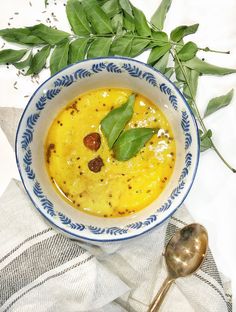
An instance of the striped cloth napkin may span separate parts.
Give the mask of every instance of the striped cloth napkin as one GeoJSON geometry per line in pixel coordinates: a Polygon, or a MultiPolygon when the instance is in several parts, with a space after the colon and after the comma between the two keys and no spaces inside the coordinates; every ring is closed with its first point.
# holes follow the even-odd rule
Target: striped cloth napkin
{"type": "MultiPolygon", "coordinates": [[[[82,311],[105,312],[145,312],[167,274],[162,254],[164,247],[176,230],[193,221],[185,207],[181,207],[169,220],[156,229],[138,238],[126,242],[108,243],[98,246],[69,239],[58,233],[40,217],[25,194],[20,181],[12,180],[0,200],[0,312],[26,312],[30,311],[45,312],[77,312],[82,311]]],[[[219,273],[210,250],[205,261],[200,270],[190,277],[178,279],[169,292],[161,308],[161,312],[206,312],[232,312],[230,281],[219,273]]],[[[16,126],[22,110],[12,108],[0,108],[0,126],[7,136],[9,141],[13,146],[16,126]]]]}

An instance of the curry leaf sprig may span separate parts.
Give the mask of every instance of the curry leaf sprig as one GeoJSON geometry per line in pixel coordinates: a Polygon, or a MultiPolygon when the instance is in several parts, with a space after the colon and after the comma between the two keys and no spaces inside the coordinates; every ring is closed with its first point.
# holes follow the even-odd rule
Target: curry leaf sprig
{"type": "Polygon", "coordinates": [[[101,122],[101,128],[103,132],[107,139],[109,148],[111,149],[128,122],[129,122],[133,115],[134,110],[133,109],[134,104],[135,100],[135,96],[136,95],[132,94],[126,103],[115,109],[114,109],[107,115],[105,117],[101,122]]]}
{"type": "MultiPolygon", "coordinates": [[[[223,157],[214,144],[212,131],[206,128],[204,118],[208,115],[229,104],[233,96],[233,91],[211,100],[208,104],[205,115],[201,117],[196,102],[196,98],[199,76],[204,75],[224,75],[235,73],[235,69],[221,67],[208,63],[197,57],[198,51],[222,53],[229,54],[229,51],[219,51],[213,50],[208,47],[200,47],[192,41],[185,42],[187,36],[197,32],[199,25],[182,25],[172,30],[169,36],[163,30],[165,19],[173,0],[163,0],[149,23],[142,11],[133,6],[129,0],[67,0],[66,13],[73,33],[69,33],[40,24],[31,27],[0,29],[0,36],[7,41],[23,45],[24,49],[17,50],[9,49],[0,51],[0,64],[13,64],[17,69],[22,70],[28,75],[38,74],[46,65],[48,59],[50,63],[51,74],[55,73],[65,66],[87,58],[117,55],[135,57],[147,50],[151,50],[147,62],[170,78],[182,91],[187,99],[198,121],[200,129],[199,133],[201,140],[201,150],[213,149],[231,171],[236,172],[223,157]]],[[[46,6],[50,0],[44,0],[46,6]]]]}
{"type": "Polygon", "coordinates": [[[125,127],[132,117],[134,113],[133,109],[135,101],[135,95],[133,94],[128,98],[128,102],[115,109],[111,111],[102,119],[101,124],[101,129],[107,140],[109,148],[113,150],[115,158],[120,161],[124,161],[128,160],[133,157],[143,148],[146,143],[154,134],[158,132],[158,129],[150,128],[136,128],[125,130],[125,127]]]}
{"type": "Polygon", "coordinates": [[[145,145],[152,137],[154,134],[158,132],[158,129],[152,128],[133,128],[125,131],[121,133],[114,145],[113,149],[114,153],[116,159],[120,161],[124,161],[128,160],[137,154],[145,145]]]}

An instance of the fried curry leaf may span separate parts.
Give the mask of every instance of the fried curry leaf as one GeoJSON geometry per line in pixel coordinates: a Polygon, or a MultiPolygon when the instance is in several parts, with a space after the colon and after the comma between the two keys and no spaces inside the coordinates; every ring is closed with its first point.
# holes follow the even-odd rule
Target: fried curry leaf
{"type": "Polygon", "coordinates": [[[136,155],[144,146],[147,141],[156,133],[156,129],[150,128],[134,128],[123,132],[119,137],[115,143],[113,149],[115,156],[116,159],[120,161],[124,161],[128,160],[136,155]]]}
{"type": "Polygon", "coordinates": [[[115,142],[118,138],[120,134],[124,129],[126,125],[132,117],[133,113],[133,108],[135,100],[135,96],[133,93],[129,98],[127,102],[121,106],[111,111],[101,122],[101,127],[102,131],[106,138],[107,139],[109,148],[112,148],[115,142]]]}

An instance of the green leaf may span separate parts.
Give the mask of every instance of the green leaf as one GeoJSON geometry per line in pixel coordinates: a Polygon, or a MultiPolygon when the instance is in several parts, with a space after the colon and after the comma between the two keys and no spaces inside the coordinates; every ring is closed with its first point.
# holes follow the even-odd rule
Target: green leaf
{"type": "Polygon", "coordinates": [[[119,1],[117,0],[109,0],[103,4],[102,8],[104,12],[108,15],[108,17],[112,18],[113,17],[121,11],[121,6],[120,8],[119,1]]]}
{"type": "Polygon", "coordinates": [[[160,72],[165,73],[166,68],[168,63],[169,57],[169,51],[163,55],[154,66],[154,68],[158,69],[160,72]]]}
{"type": "Polygon", "coordinates": [[[156,47],[152,49],[147,62],[149,64],[153,64],[158,61],[161,57],[169,51],[171,47],[171,43],[170,45],[169,43],[165,45],[160,47],[156,47]]]}
{"type": "Polygon", "coordinates": [[[123,10],[131,17],[133,17],[133,13],[131,5],[129,1],[130,0],[119,0],[120,5],[123,10]]]}
{"type": "Polygon", "coordinates": [[[111,24],[110,18],[108,16],[102,9],[99,5],[96,0],[84,0],[82,3],[83,6],[87,15],[87,17],[89,21],[94,29],[98,34],[103,34],[112,33],[113,31],[111,24]]]}
{"type": "Polygon", "coordinates": [[[175,46],[175,49],[177,53],[181,50],[184,45],[184,43],[183,39],[181,39],[178,44],[178,45],[175,46]]]}
{"type": "Polygon", "coordinates": [[[156,129],[148,128],[134,128],[123,132],[118,139],[114,145],[113,149],[115,156],[116,159],[120,161],[124,161],[128,160],[136,155],[144,146],[147,141],[151,139],[152,136],[156,133],[156,129]]]}
{"type": "Polygon", "coordinates": [[[67,17],[74,33],[78,35],[83,35],[90,34],[91,30],[90,25],[88,21],[83,7],[81,3],[77,0],[68,0],[67,2],[66,9],[67,17]]]}
{"type": "Polygon", "coordinates": [[[36,45],[41,44],[46,42],[37,36],[32,34],[30,28],[6,28],[8,29],[4,29],[0,30],[0,37],[1,35],[3,39],[9,42],[15,42],[13,43],[32,45],[36,45]]]}
{"type": "Polygon", "coordinates": [[[161,4],[160,5],[154,14],[151,19],[151,23],[158,29],[161,30],[163,29],[166,16],[167,13],[171,5],[172,1],[173,0],[162,0],[161,4]]]}
{"type": "Polygon", "coordinates": [[[124,36],[116,38],[118,39],[113,40],[110,52],[111,55],[130,56],[132,45],[133,40],[133,36],[127,35],[124,36]]]}
{"type": "Polygon", "coordinates": [[[45,46],[38,52],[34,55],[32,60],[31,63],[30,67],[26,74],[26,75],[37,74],[42,70],[46,63],[48,57],[50,53],[51,47],[49,46],[45,46]]]}
{"type": "Polygon", "coordinates": [[[179,81],[175,81],[174,84],[180,89],[182,89],[184,85],[184,82],[179,81]]]}
{"type": "Polygon", "coordinates": [[[208,129],[204,134],[203,132],[200,128],[199,130],[200,136],[203,141],[206,137],[211,138],[212,136],[212,130],[208,129]]]}
{"type": "Polygon", "coordinates": [[[151,36],[151,31],[150,27],[149,27],[145,16],[143,12],[135,7],[133,7],[134,21],[137,33],[141,36],[151,36]]]}
{"type": "Polygon", "coordinates": [[[208,116],[213,113],[222,108],[230,104],[230,103],[232,99],[234,94],[234,90],[232,88],[232,90],[227,93],[227,94],[217,97],[214,98],[210,100],[207,106],[206,110],[204,114],[204,117],[208,116]]]}
{"type": "Polygon", "coordinates": [[[132,42],[131,50],[130,53],[130,57],[135,57],[139,55],[144,52],[145,48],[148,46],[149,42],[149,40],[147,39],[138,38],[134,38],[132,42]]]}
{"type": "Polygon", "coordinates": [[[124,14],[120,13],[116,15],[112,18],[111,22],[112,26],[112,27],[114,31],[117,35],[120,35],[122,33],[123,21],[123,15],[124,14]]]}
{"type": "Polygon", "coordinates": [[[66,42],[62,42],[60,45],[56,46],[51,56],[50,60],[50,64],[51,76],[65,67],[67,66],[68,62],[69,43],[67,40],[66,42]]]}
{"type": "Polygon", "coordinates": [[[32,53],[30,53],[25,60],[18,62],[13,64],[16,68],[20,70],[21,69],[23,69],[29,66],[30,66],[32,59],[32,53]]]}
{"type": "Polygon", "coordinates": [[[1,51],[0,52],[0,65],[3,64],[10,63],[14,63],[18,61],[26,54],[28,50],[24,49],[20,50],[6,49],[1,51]]]}
{"type": "Polygon", "coordinates": [[[109,51],[111,46],[112,40],[112,38],[101,37],[96,39],[91,43],[91,44],[88,51],[87,57],[90,58],[101,57],[105,57],[109,55],[109,51]]]}
{"type": "Polygon", "coordinates": [[[193,100],[189,98],[187,101],[189,105],[190,106],[192,111],[196,118],[197,118],[197,115],[196,108],[195,108],[193,100]]]}
{"type": "Polygon", "coordinates": [[[107,2],[110,0],[97,0],[97,2],[98,2],[100,6],[102,6],[107,2]]]}
{"type": "Polygon", "coordinates": [[[177,81],[185,82],[185,78],[177,61],[175,61],[175,74],[177,81]]]}
{"type": "Polygon", "coordinates": [[[152,31],[152,34],[153,42],[150,43],[149,47],[152,48],[158,46],[164,46],[169,42],[168,37],[168,36],[165,32],[159,31],[152,31]]]}
{"type": "MultiPolygon", "coordinates": [[[[185,77],[177,60],[175,60],[175,72],[176,78],[178,81],[182,81],[185,82],[185,77]]],[[[182,62],[181,63],[186,75],[188,78],[189,72],[190,74],[190,69],[188,67],[184,66],[182,62]]]]}
{"type": "Polygon", "coordinates": [[[171,77],[174,73],[174,68],[173,67],[169,67],[168,69],[167,67],[164,73],[166,77],[170,79],[171,77]]]}
{"type": "Polygon", "coordinates": [[[133,108],[135,100],[135,96],[134,94],[129,97],[129,98],[127,102],[121,106],[111,111],[101,122],[101,128],[103,133],[107,139],[109,148],[113,148],[112,147],[119,136],[121,132],[122,132],[126,125],[132,117],[133,115],[133,108]]]}
{"type": "Polygon", "coordinates": [[[193,58],[196,54],[198,50],[198,48],[196,44],[192,42],[189,42],[185,44],[178,53],[178,56],[181,61],[187,61],[193,58]]]}
{"type": "Polygon", "coordinates": [[[72,64],[85,59],[86,51],[87,53],[88,44],[90,39],[86,38],[78,38],[70,43],[69,52],[69,64],[72,64]]]}
{"type": "Polygon", "coordinates": [[[184,85],[183,92],[186,97],[192,99],[192,94],[194,99],[195,98],[197,90],[198,84],[199,73],[197,71],[188,69],[189,68],[185,68],[186,73],[187,77],[191,90],[191,93],[188,86],[187,85],[187,84],[184,85]]]}
{"type": "Polygon", "coordinates": [[[39,24],[32,27],[29,27],[33,35],[37,36],[46,42],[51,45],[55,45],[59,43],[63,40],[69,37],[70,34],[63,31],[58,30],[47,26],[43,24],[39,24]]]}
{"type": "Polygon", "coordinates": [[[178,42],[184,38],[184,37],[188,35],[193,34],[198,30],[199,24],[192,24],[194,25],[186,26],[188,25],[183,25],[176,28],[171,32],[170,37],[172,41],[178,42]]]}
{"type": "Polygon", "coordinates": [[[216,66],[203,61],[196,57],[184,63],[183,64],[189,68],[193,69],[203,74],[214,75],[225,75],[233,73],[236,73],[236,69],[233,69],[216,66]]]}
{"type": "Polygon", "coordinates": [[[136,31],[135,30],[135,26],[134,19],[131,17],[126,13],[124,13],[123,25],[126,30],[132,32],[136,31]]]}
{"type": "Polygon", "coordinates": [[[208,129],[206,133],[202,135],[201,131],[200,134],[200,151],[203,152],[209,149],[213,146],[212,143],[211,136],[212,138],[212,131],[208,129]]]}

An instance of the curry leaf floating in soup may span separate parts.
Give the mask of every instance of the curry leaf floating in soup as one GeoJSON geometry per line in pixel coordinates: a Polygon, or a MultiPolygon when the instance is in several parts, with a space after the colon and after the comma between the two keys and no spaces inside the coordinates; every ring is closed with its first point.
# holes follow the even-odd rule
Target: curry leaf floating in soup
{"type": "MultiPolygon", "coordinates": [[[[130,89],[98,89],[79,96],[67,105],[58,115],[50,127],[45,146],[45,156],[48,172],[57,191],[66,201],[78,210],[101,217],[118,217],[130,215],[144,208],[157,198],[168,182],[173,171],[175,160],[175,143],[171,127],[164,115],[156,105],[142,95],[136,95],[132,117],[125,127],[124,131],[114,144],[114,150],[109,149],[107,141],[101,129],[100,123],[107,116],[110,111],[119,107],[127,102],[132,93],[130,89]],[[139,128],[151,128],[147,135],[145,146],[133,157],[126,161],[120,161],[115,158],[116,144],[121,139],[124,134],[130,136],[130,130],[139,128]]],[[[138,130],[131,133],[133,135],[143,131],[138,130]]],[[[121,154],[124,147],[121,143],[121,154]]]]}

